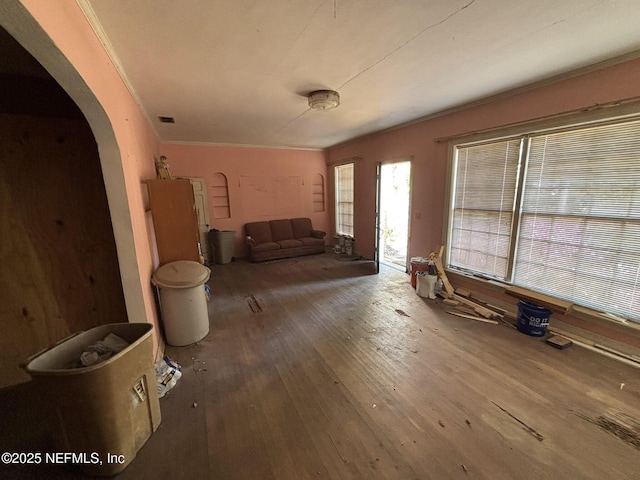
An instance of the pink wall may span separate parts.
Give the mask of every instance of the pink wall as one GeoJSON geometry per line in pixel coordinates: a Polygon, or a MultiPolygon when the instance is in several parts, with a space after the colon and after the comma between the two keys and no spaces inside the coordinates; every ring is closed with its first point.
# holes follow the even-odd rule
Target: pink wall
{"type": "Polygon", "coordinates": [[[374,249],[375,225],[375,164],[403,157],[413,157],[412,170],[412,182],[411,223],[409,256],[425,256],[443,242],[446,177],[448,156],[448,142],[435,142],[438,139],[550,116],[594,105],[636,97],[640,97],[640,60],[634,60],[509,96],[402,128],[365,137],[330,149],[328,155],[330,164],[338,163],[344,159],[357,156],[355,178],[355,235],[359,252],[372,257],[374,249]]]}
{"type": "Polygon", "coordinates": [[[160,152],[167,157],[172,176],[203,177],[207,183],[211,227],[220,230],[235,230],[235,253],[239,258],[246,255],[243,225],[248,222],[283,218],[310,217],[314,228],[326,231],[329,237],[326,154],[320,151],[281,149],[163,144],[160,152]],[[215,173],[222,173],[227,177],[231,218],[215,218],[213,193],[214,177],[215,173]],[[325,207],[323,212],[314,212],[313,179],[318,174],[323,175],[325,194],[325,207]]]}
{"type": "MultiPolygon", "coordinates": [[[[158,141],[78,5],[75,1],[44,2],[36,0],[20,0],[23,5],[70,64],[54,61],[59,53],[47,42],[34,43],[29,50],[52,74],[76,102],[87,118],[98,143],[125,293],[129,322],[149,322],[158,327],[158,317],[150,279],[153,272],[152,255],[145,214],[147,208],[143,181],[155,177],[154,159],[157,155],[158,141]]],[[[30,40],[16,37],[23,45],[30,40]]],[[[24,17],[24,23],[28,24],[31,20],[24,17]]],[[[160,340],[156,335],[156,348],[160,340]]]]}
{"type": "MultiPolygon", "coordinates": [[[[436,139],[553,115],[601,103],[640,97],[640,60],[634,60],[509,96],[403,128],[366,137],[331,149],[327,152],[173,145],[162,145],[161,153],[167,156],[173,175],[204,177],[209,182],[215,172],[223,172],[229,180],[232,218],[211,222],[214,228],[238,231],[237,251],[244,251],[240,234],[243,224],[249,221],[294,216],[310,216],[315,226],[331,233],[331,181],[326,182],[326,212],[312,212],[310,181],[314,173],[322,173],[330,181],[325,161],[332,165],[346,158],[358,156],[356,164],[355,234],[358,252],[373,255],[375,206],[375,163],[406,157],[413,157],[411,238],[409,256],[425,255],[442,243],[446,179],[447,143],[437,143],[436,139]],[[261,205],[252,206],[250,199],[268,198],[259,189],[275,192],[269,203],[276,208],[271,216],[261,205]],[[289,205],[283,204],[282,184],[295,192],[289,205]],[[299,177],[300,183],[296,185],[292,177],[299,177]]],[[[90,92],[77,91],[77,85],[61,76],[54,76],[76,101],[89,120],[99,145],[130,320],[158,323],[150,282],[153,265],[152,254],[145,217],[146,204],[142,182],[155,176],[153,161],[158,155],[157,141],[77,4],[74,0],[47,2],[36,0],[20,0],[86,83],[90,92]],[[91,106],[93,99],[99,101],[99,109],[91,106]],[[117,140],[110,146],[110,136],[117,140]],[[102,120],[106,113],[108,126],[102,120]]],[[[31,52],[50,72],[57,67],[46,49],[34,42],[31,52]]]]}
{"type": "MultiPolygon", "coordinates": [[[[355,190],[355,232],[356,244],[360,252],[372,256],[374,251],[375,179],[375,163],[403,157],[413,157],[410,243],[409,256],[424,256],[445,242],[444,233],[448,152],[448,142],[435,140],[575,111],[599,104],[640,98],[640,60],[634,60],[492,101],[399,129],[369,136],[329,150],[329,164],[335,164],[347,158],[356,157],[355,190]]],[[[640,334],[637,329],[600,319],[596,316],[574,313],[570,315],[554,314],[551,324],[593,342],[608,346],[628,354],[637,355],[640,347],[640,334]]],[[[476,292],[485,293],[485,286],[479,281],[451,274],[454,287],[464,287],[476,292]]],[[[503,290],[495,287],[487,294],[505,305],[515,306],[517,300],[504,294],[503,290]]]]}

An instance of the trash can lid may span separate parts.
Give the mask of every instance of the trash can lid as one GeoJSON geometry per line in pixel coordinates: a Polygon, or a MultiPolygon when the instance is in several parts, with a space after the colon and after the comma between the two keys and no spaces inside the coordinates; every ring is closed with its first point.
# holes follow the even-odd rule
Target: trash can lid
{"type": "Polygon", "coordinates": [[[168,263],[159,267],[153,275],[153,279],[156,284],[161,287],[172,288],[186,288],[195,287],[203,284],[209,280],[211,270],[198,262],[187,260],[181,260],[168,263]]]}

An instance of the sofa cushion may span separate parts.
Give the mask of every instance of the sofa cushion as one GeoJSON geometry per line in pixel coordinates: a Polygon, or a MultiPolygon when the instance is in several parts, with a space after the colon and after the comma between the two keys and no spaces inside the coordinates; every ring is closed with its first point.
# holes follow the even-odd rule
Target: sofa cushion
{"type": "Polygon", "coordinates": [[[309,237],[305,237],[296,239],[303,243],[302,244],[306,246],[313,245],[324,245],[324,239],[309,237]]]}
{"type": "Polygon", "coordinates": [[[282,240],[275,242],[282,248],[293,248],[300,247],[304,246],[303,242],[300,241],[296,239],[284,239],[286,240],[282,240]]]}
{"type": "Polygon", "coordinates": [[[281,248],[279,244],[275,242],[263,242],[251,247],[251,251],[254,252],[262,252],[278,250],[281,248]]]}
{"type": "Polygon", "coordinates": [[[269,222],[265,221],[259,222],[253,222],[245,224],[245,229],[246,235],[253,238],[257,244],[268,242],[272,242],[273,240],[270,227],[269,222]]]}
{"type": "Polygon", "coordinates": [[[293,232],[293,238],[299,239],[306,237],[311,237],[312,225],[310,218],[295,218],[290,220],[293,232]]]}
{"type": "Polygon", "coordinates": [[[277,242],[283,240],[294,239],[290,219],[283,219],[281,220],[273,220],[269,222],[271,230],[272,241],[277,242]]]}

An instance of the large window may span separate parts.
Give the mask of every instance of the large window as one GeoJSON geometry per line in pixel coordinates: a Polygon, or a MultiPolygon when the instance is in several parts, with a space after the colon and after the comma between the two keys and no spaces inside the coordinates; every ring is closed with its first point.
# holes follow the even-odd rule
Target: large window
{"type": "Polygon", "coordinates": [[[515,284],[640,322],[640,120],[525,134],[518,137],[477,144],[455,145],[449,237],[449,263],[452,267],[515,284]]]}
{"type": "Polygon", "coordinates": [[[354,163],[340,165],[335,167],[335,201],[336,223],[336,234],[343,235],[354,236],[354,229],[353,231],[354,208],[353,204],[354,198],[354,163]]]}

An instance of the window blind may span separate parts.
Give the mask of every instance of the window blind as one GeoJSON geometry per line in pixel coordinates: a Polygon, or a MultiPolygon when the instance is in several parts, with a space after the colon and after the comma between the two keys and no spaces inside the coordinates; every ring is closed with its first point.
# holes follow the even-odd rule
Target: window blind
{"type": "Polygon", "coordinates": [[[354,163],[349,164],[341,165],[335,167],[335,200],[336,222],[336,233],[340,235],[354,236],[354,216],[354,163]]]}
{"type": "Polygon", "coordinates": [[[452,219],[450,237],[449,264],[460,268],[482,273],[495,278],[507,280],[508,257],[511,240],[511,231],[514,209],[521,144],[521,138],[488,144],[457,148],[454,169],[454,181],[452,219]]]}
{"type": "Polygon", "coordinates": [[[530,137],[520,223],[513,283],[573,301],[583,305],[640,321],[640,122],[636,121],[530,137]]]}

